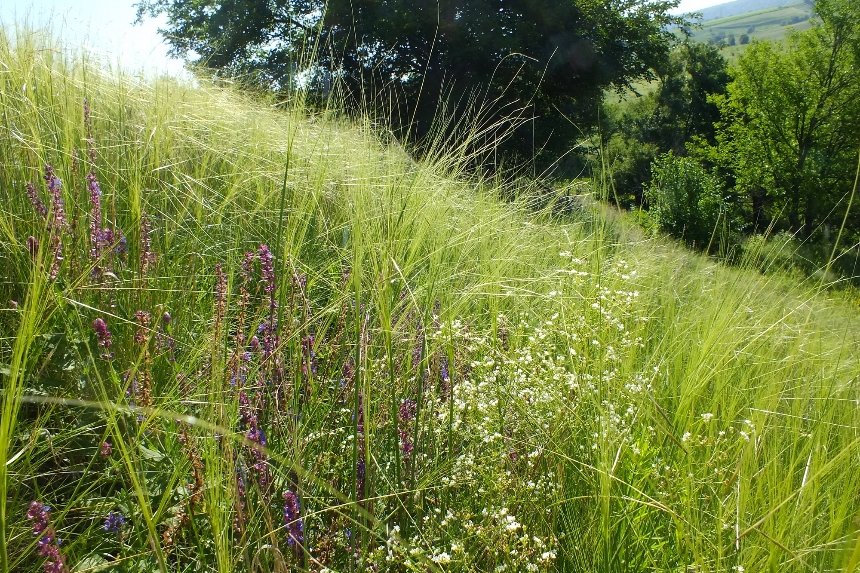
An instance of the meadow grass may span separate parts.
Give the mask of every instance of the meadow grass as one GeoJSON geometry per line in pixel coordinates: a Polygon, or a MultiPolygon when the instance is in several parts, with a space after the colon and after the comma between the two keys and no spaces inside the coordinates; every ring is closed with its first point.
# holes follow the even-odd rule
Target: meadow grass
{"type": "Polygon", "coordinates": [[[168,79],[143,82],[66,55],[38,34],[0,35],[0,364],[2,380],[0,431],[0,571],[250,571],[855,571],[860,563],[860,396],[857,310],[810,287],[748,269],[730,269],[651,237],[593,203],[564,218],[499,199],[507,182],[461,178],[461,157],[432,154],[434,161],[418,162],[378,137],[373,124],[309,109],[299,100],[278,103],[201,81],[197,88],[168,79]]]}

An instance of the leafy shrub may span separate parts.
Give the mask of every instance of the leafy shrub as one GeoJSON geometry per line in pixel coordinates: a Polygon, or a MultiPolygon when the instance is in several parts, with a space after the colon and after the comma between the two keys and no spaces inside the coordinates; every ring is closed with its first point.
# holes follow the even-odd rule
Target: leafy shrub
{"type": "Polygon", "coordinates": [[[614,134],[607,144],[606,153],[612,188],[610,199],[621,207],[629,209],[641,205],[645,187],[650,177],[650,166],[659,151],[657,146],[651,143],[646,143],[618,134],[614,134]]]}
{"type": "Polygon", "coordinates": [[[717,178],[711,174],[697,161],[691,158],[676,156],[670,152],[657,158],[652,165],[652,180],[646,191],[646,197],[653,217],[659,229],[675,237],[683,239],[691,245],[701,247],[726,242],[729,225],[725,224],[727,220],[727,206],[723,198],[723,190],[717,178]],[[722,230],[717,228],[722,223],[722,230]]]}

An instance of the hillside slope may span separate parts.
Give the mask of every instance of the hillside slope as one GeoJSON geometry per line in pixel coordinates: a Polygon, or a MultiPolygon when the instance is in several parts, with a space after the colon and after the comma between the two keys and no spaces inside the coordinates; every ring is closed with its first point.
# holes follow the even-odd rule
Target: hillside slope
{"type": "Polygon", "coordinates": [[[696,11],[701,15],[701,21],[706,22],[713,20],[745,15],[754,12],[776,9],[798,4],[804,4],[811,7],[812,2],[803,2],[796,0],[735,0],[730,2],[726,2],[696,11]]]}
{"type": "Polygon", "coordinates": [[[0,570],[221,571],[745,571],[855,570],[858,560],[860,372],[858,313],[807,288],[718,265],[661,240],[641,238],[586,201],[566,220],[501,202],[496,182],[459,179],[457,156],[444,155],[434,164],[418,163],[374,136],[373,126],[305,110],[300,102],[268,102],[204,83],[197,89],[166,79],[149,84],[102,73],[31,33],[0,37],[0,372],[0,570]]]}
{"type": "Polygon", "coordinates": [[[813,14],[811,5],[801,2],[784,2],[780,6],[746,11],[728,16],[717,18],[702,18],[701,27],[693,30],[692,39],[701,42],[727,45],[734,53],[744,48],[745,44],[753,40],[770,41],[781,41],[793,31],[801,31],[813,26],[813,14]]]}

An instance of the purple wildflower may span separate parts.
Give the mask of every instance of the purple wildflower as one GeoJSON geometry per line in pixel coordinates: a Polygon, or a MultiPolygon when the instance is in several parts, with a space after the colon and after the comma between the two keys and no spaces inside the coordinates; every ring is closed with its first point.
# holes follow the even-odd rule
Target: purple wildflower
{"type": "Polygon", "coordinates": [[[253,251],[249,251],[244,254],[243,260],[240,266],[243,279],[247,281],[250,280],[251,275],[253,271],[253,265],[255,257],[255,253],[253,251]]]}
{"type": "Polygon", "coordinates": [[[48,209],[42,201],[35,187],[32,183],[28,182],[26,185],[26,189],[28,197],[35,210],[43,219],[47,217],[48,213],[48,209]]]}
{"type": "Polygon", "coordinates": [[[96,318],[93,323],[93,328],[97,337],[98,343],[102,350],[100,356],[103,359],[108,360],[112,358],[112,354],[110,351],[110,347],[112,343],[112,336],[105,322],[102,318],[96,318]]]}
{"type": "Polygon", "coordinates": [[[264,492],[268,490],[269,482],[269,473],[267,460],[267,456],[264,450],[267,444],[267,440],[264,431],[256,424],[256,417],[254,417],[254,422],[249,428],[246,434],[246,438],[255,444],[251,449],[251,457],[253,461],[252,469],[256,475],[260,489],[264,492]]]}
{"type": "Polygon", "coordinates": [[[51,238],[53,255],[53,259],[49,275],[50,280],[55,280],[59,273],[59,268],[63,258],[61,233],[67,226],[61,189],[62,185],[60,180],[56,175],[52,166],[46,164],[44,171],[44,177],[51,195],[52,201],[52,231],[51,238]]]}
{"type": "Polygon", "coordinates": [[[415,418],[417,411],[417,405],[415,401],[411,399],[406,399],[401,402],[399,410],[400,430],[399,428],[400,444],[402,453],[405,459],[410,456],[414,448],[409,430],[409,424],[415,418]]]}
{"type": "Polygon", "coordinates": [[[135,343],[143,347],[143,358],[135,380],[137,383],[137,391],[135,398],[139,406],[148,407],[152,405],[151,362],[151,358],[149,344],[149,338],[151,319],[151,315],[148,311],[138,310],[135,314],[135,319],[137,324],[137,328],[134,337],[135,343]]]}
{"type": "Polygon", "coordinates": [[[101,226],[102,222],[101,199],[102,194],[99,183],[94,172],[95,171],[91,171],[86,177],[90,196],[90,259],[94,261],[100,258],[103,245],[103,235],[101,226]]]}
{"type": "Polygon", "coordinates": [[[128,252],[128,241],[126,237],[121,230],[117,230],[116,233],[119,237],[115,244],[114,250],[114,254],[124,257],[128,252]]]}
{"type": "Polygon", "coordinates": [[[267,439],[265,433],[260,427],[257,413],[260,408],[253,403],[245,390],[240,390],[238,394],[239,404],[240,427],[245,430],[245,437],[255,445],[248,447],[252,463],[252,468],[257,479],[260,489],[265,492],[269,485],[269,472],[266,453],[267,439]]]}
{"type": "Polygon", "coordinates": [[[414,419],[417,412],[417,405],[415,401],[411,399],[406,399],[401,402],[399,410],[399,414],[400,420],[404,422],[408,422],[414,419]]]}
{"type": "Polygon", "coordinates": [[[28,508],[27,519],[32,522],[33,535],[40,536],[37,545],[39,555],[46,558],[43,569],[46,573],[63,573],[67,571],[64,560],[59,550],[60,541],[56,536],[53,527],[49,524],[50,519],[51,507],[33,500],[28,508]]]}
{"type": "Polygon", "coordinates": [[[151,316],[149,312],[141,310],[135,312],[135,318],[138,325],[134,337],[135,344],[144,345],[147,343],[149,331],[149,327],[151,322],[151,316]]]}
{"type": "Polygon", "coordinates": [[[66,220],[61,190],[62,185],[61,180],[55,175],[54,168],[46,163],[44,171],[44,178],[47,184],[52,200],[53,215],[56,227],[66,227],[66,220]]]}
{"type": "Polygon", "coordinates": [[[99,449],[99,452],[102,457],[107,458],[112,455],[112,444],[109,440],[105,440],[101,445],[99,449]]]}
{"type": "Polygon", "coordinates": [[[273,294],[275,290],[275,282],[274,257],[266,244],[261,244],[258,251],[261,268],[262,280],[264,287],[264,291],[269,294],[273,294]]]}
{"type": "Polygon", "coordinates": [[[47,559],[43,566],[44,573],[65,573],[67,570],[65,566],[63,558],[59,550],[58,541],[56,544],[54,539],[47,540],[47,538],[40,540],[39,554],[47,559]],[[45,541],[44,545],[41,541],[45,541]]]}
{"type": "Polygon", "coordinates": [[[290,546],[301,545],[304,541],[304,536],[303,521],[300,515],[300,504],[298,495],[293,490],[288,490],[283,495],[285,501],[284,508],[284,521],[288,528],[288,543],[290,546]]]}
{"type": "Polygon", "coordinates": [[[63,261],[62,248],[62,242],[59,234],[55,234],[51,237],[52,241],[53,260],[49,276],[50,280],[56,280],[59,274],[59,270],[62,259],[63,261]]]}
{"type": "Polygon", "coordinates": [[[106,517],[103,528],[107,533],[119,533],[124,525],[125,523],[125,518],[121,512],[110,512],[106,517]]]}
{"type": "Polygon", "coordinates": [[[26,516],[28,520],[32,522],[33,535],[38,535],[45,531],[49,525],[51,511],[51,507],[33,500],[30,505],[26,516]]]}
{"type": "Polygon", "coordinates": [[[258,334],[262,336],[262,347],[264,360],[269,359],[274,353],[276,348],[278,347],[279,341],[277,334],[277,318],[273,318],[270,320],[265,320],[259,325],[257,330],[258,334]]]}
{"type": "Polygon", "coordinates": [[[52,531],[47,531],[37,542],[38,553],[44,557],[50,557],[56,554],[57,549],[54,545],[56,539],[52,531]]]}

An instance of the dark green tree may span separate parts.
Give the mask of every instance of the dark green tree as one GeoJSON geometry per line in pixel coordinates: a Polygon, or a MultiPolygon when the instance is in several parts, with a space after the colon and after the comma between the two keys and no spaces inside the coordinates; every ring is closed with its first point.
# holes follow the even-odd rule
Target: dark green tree
{"type": "Polygon", "coordinates": [[[659,71],[660,79],[656,90],[627,104],[626,111],[616,125],[606,126],[613,132],[605,147],[613,175],[614,197],[621,206],[641,205],[644,197],[643,192],[652,175],[651,162],[661,153],[671,152],[677,156],[685,156],[687,143],[694,138],[710,142],[714,142],[714,122],[720,119],[719,108],[708,99],[711,95],[724,93],[730,78],[725,60],[715,46],[698,43],[684,43],[673,50],[667,64],[659,71]]]}
{"type": "Polygon", "coordinates": [[[720,118],[719,109],[709,98],[715,94],[725,93],[730,78],[726,61],[717,47],[699,43],[685,43],[673,51],[669,64],[662,74],[656,100],[656,108],[648,130],[641,135],[643,139],[658,146],[663,152],[671,151],[678,155],[686,154],[685,146],[694,136],[712,141],[714,136],[714,123],[720,118]]]}
{"type": "Polygon", "coordinates": [[[544,148],[551,157],[568,147],[580,128],[594,124],[604,89],[629,87],[633,80],[653,77],[653,70],[664,65],[674,38],[668,26],[682,21],[669,13],[678,0],[327,0],[143,0],[137,4],[140,17],[164,14],[168,21],[162,32],[175,54],[206,65],[225,75],[251,74],[259,84],[276,89],[287,89],[300,73],[317,92],[339,85],[351,101],[391,119],[399,133],[424,141],[441,125],[455,126],[438,122],[441,109],[455,115],[480,107],[482,123],[492,127],[483,134],[491,141],[513,123],[522,125],[508,140],[507,149],[527,157],[544,148]]]}

